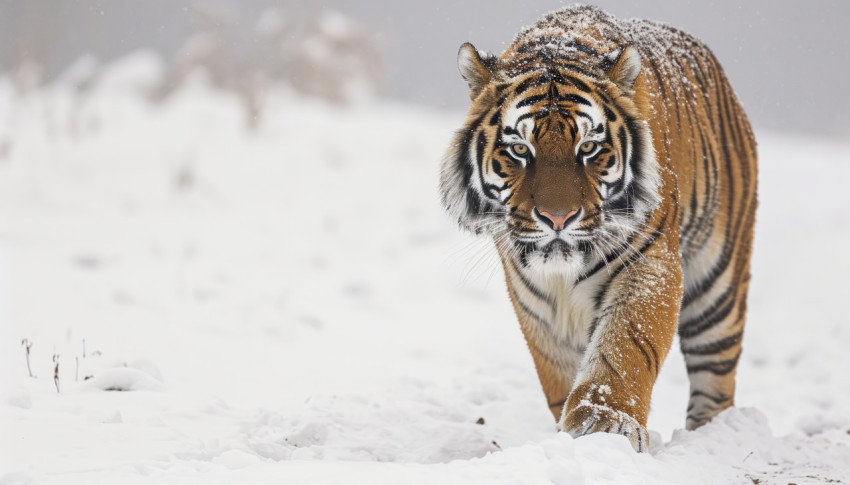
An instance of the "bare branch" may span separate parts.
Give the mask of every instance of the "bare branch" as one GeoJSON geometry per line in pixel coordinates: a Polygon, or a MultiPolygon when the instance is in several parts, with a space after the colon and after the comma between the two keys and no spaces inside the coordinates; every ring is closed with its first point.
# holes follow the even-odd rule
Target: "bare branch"
{"type": "Polygon", "coordinates": [[[55,365],[54,368],[54,382],[57,392],[60,393],[59,368],[59,354],[53,353],[53,361],[55,365]]]}
{"type": "Polygon", "coordinates": [[[30,355],[31,351],[30,350],[33,344],[26,338],[24,338],[21,343],[25,348],[25,354],[26,362],[28,373],[30,378],[34,378],[37,377],[33,375],[31,368],[30,359],[30,355]]]}

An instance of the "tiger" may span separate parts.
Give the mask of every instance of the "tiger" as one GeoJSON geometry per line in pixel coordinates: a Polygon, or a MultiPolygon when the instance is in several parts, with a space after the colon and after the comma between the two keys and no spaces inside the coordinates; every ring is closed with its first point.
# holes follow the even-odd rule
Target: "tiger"
{"type": "Polygon", "coordinates": [[[638,19],[623,20],[593,6],[572,6],[550,13],[519,32],[510,46],[498,57],[466,43],[458,49],[458,70],[469,87],[470,109],[462,127],[456,132],[441,163],[439,187],[443,206],[462,229],[492,240],[502,266],[509,295],[557,429],[577,437],[600,431],[624,435],[637,452],[649,451],[647,424],[652,389],[677,332],[691,385],[685,427],[692,431],[734,404],[736,368],[741,355],[757,198],[756,142],[748,120],[718,60],[702,42],[680,30],[658,22],[638,19]]]}

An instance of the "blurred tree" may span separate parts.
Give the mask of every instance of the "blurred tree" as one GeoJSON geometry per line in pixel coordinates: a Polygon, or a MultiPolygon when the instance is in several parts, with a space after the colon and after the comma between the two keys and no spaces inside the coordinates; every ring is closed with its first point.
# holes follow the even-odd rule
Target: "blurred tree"
{"type": "Polygon", "coordinates": [[[301,94],[315,96],[335,102],[345,103],[376,96],[382,92],[384,79],[383,56],[372,33],[337,11],[315,8],[299,9],[291,18],[283,8],[273,7],[263,12],[250,28],[245,28],[233,3],[196,3],[193,9],[198,19],[196,33],[187,39],[174,57],[165,80],[155,95],[159,98],[166,97],[181,86],[190,74],[200,69],[206,71],[215,86],[237,93],[245,107],[248,126],[255,130],[261,121],[264,95],[271,85],[284,85],[301,94]]]}

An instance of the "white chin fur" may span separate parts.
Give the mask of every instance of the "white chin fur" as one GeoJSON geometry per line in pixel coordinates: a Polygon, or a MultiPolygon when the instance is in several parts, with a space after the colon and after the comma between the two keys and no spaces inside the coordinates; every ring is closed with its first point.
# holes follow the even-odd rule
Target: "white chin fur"
{"type": "Polygon", "coordinates": [[[552,251],[547,255],[542,251],[537,250],[526,257],[527,268],[536,273],[547,276],[564,276],[570,279],[578,278],[582,273],[585,268],[585,259],[583,253],[573,251],[565,256],[558,250],[552,251]]]}

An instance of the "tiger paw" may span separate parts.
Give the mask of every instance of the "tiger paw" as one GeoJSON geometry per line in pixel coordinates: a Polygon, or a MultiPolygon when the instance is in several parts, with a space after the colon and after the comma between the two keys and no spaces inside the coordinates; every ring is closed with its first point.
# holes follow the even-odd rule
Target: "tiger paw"
{"type": "Polygon", "coordinates": [[[605,432],[623,435],[629,440],[635,450],[639,452],[644,452],[648,451],[649,442],[647,429],[634,418],[625,412],[616,410],[604,405],[596,404],[584,401],[580,405],[564,414],[558,425],[558,429],[568,433],[575,438],[595,432],[605,432]]]}

